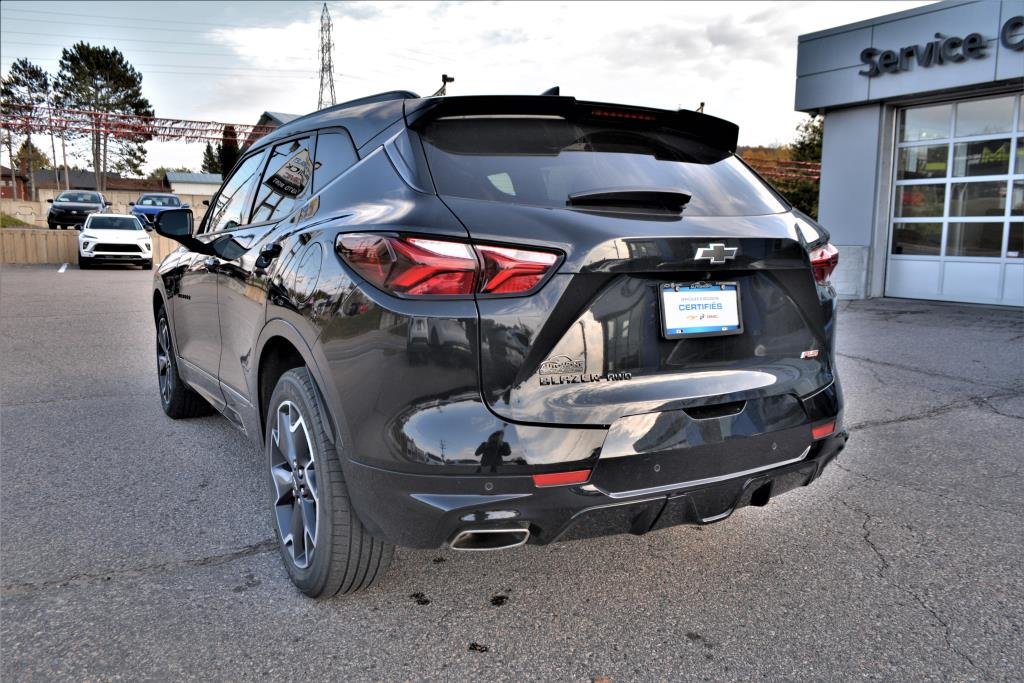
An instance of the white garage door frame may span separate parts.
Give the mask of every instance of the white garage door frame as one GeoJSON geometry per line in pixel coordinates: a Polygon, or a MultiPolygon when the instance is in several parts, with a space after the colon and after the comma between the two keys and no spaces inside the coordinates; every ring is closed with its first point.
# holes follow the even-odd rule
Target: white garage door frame
{"type": "MultiPolygon", "coordinates": [[[[992,96],[896,109],[885,283],[885,296],[977,303],[1024,306],[1024,250],[1009,244],[1011,225],[1015,236],[1024,230],[1024,214],[1010,210],[1019,204],[1024,187],[1024,162],[1018,148],[1024,138],[1024,96],[1012,96],[1013,107],[1010,131],[957,136],[957,123],[962,105],[964,122],[981,111],[995,111],[995,105],[1007,96],[992,96]],[[966,175],[966,156],[981,149],[982,158],[1007,138],[1010,144],[1007,172],[993,175],[966,175]],[[921,133],[918,139],[904,140],[900,130],[905,112],[927,119],[930,112],[942,113],[942,107],[949,107],[948,131],[940,134],[938,122],[930,133],[921,133]],[[998,183],[1006,183],[1002,215],[965,215],[972,191],[996,189],[998,183]],[[964,237],[967,232],[989,231],[988,248],[994,249],[992,238],[996,223],[1002,223],[1001,245],[998,255],[967,255],[964,237]],[[925,165],[919,168],[927,177],[900,177],[902,156],[923,158],[925,165]],[[941,148],[945,148],[944,173],[937,175],[933,164],[927,171],[932,154],[941,159],[941,148]],[[922,210],[915,209],[910,197],[925,198],[922,210]],[[938,208],[937,193],[941,193],[941,212],[938,208]],[[960,213],[950,212],[954,201],[960,213]]],[[[979,161],[976,153],[971,163],[979,161]]]]}

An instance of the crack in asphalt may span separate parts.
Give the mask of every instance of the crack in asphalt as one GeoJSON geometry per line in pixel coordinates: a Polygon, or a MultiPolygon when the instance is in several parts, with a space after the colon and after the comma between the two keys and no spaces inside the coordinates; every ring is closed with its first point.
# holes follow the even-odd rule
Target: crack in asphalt
{"type": "Polygon", "coordinates": [[[1019,395],[1014,395],[1012,396],[1000,396],[980,397],[980,400],[984,408],[1000,416],[1012,419],[1020,420],[1024,420],[1024,416],[1007,413],[1001,411],[990,403],[990,399],[1007,398],[1015,398],[1019,395]]]}
{"type": "Polygon", "coordinates": [[[31,582],[15,582],[1,585],[0,592],[4,597],[35,592],[48,589],[103,583],[115,579],[135,578],[187,568],[195,568],[215,566],[232,562],[236,560],[273,551],[277,546],[276,539],[271,538],[248,545],[230,552],[191,559],[172,561],[130,569],[113,570],[99,573],[85,572],[62,578],[31,582]]]}
{"type": "MultiPolygon", "coordinates": [[[[971,500],[967,500],[943,494],[933,490],[926,490],[904,483],[877,478],[851,469],[845,466],[837,458],[830,465],[859,478],[877,484],[899,488],[915,492],[929,498],[936,498],[972,507],[976,507],[987,511],[1001,513],[1016,517],[1024,516],[1020,513],[1013,510],[990,506],[971,500]]],[[[1019,473],[1012,473],[1005,475],[1001,475],[991,478],[998,479],[1019,476],[1019,473]]]]}
{"type": "Polygon", "coordinates": [[[864,430],[882,426],[907,423],[930,418],[954,411],[973,407],[1005,417],[1017,419],[1024,419],[1018,416],[1004,414],[992,406],[989,401],[994,399],[1015,398],[1023,395],[1017,390],[999,392],[983,396],[971,396],[949,403],[942,404],[919,412],[896,417],[864,421],[847,425],[850,430],[864,430]]]}
{"type": "Polygon", "coordinates": [[[945,641],[948,649],[970,665],[974,670],[978,668],[972,657],[955,646],[952,640],[952,630],[950,622],[945,619],[916,592],[912,589],[899,583],[888,575],[888,571],[891,567],[890,563],[881,550],[878,544],[872,539],[869,525],[873,520],[872,515],[865,510],[857,507],[842,498],[837,497],[838,501],[848,509],[864,518],[861,527],[862,533],[861,538],[878,559],[880,564],[877,570],[877,576],[892,587],[910,596],[919,606],[933,617],[943,628],[945,641]]]}
{"type": "Polygon", "coordinates": [[[886,367],[896,368],[901,370],[931,377],[938,377],[962,383],[979,385],[993,388],[1006,389],[1011,388],[1005,385],[986,382],[943,373],[932,369],[923,369],[909,365],[878,360],[865,357],[857,356],[837,351],[836,356],[864,363],[879,365],[886,367]]]}

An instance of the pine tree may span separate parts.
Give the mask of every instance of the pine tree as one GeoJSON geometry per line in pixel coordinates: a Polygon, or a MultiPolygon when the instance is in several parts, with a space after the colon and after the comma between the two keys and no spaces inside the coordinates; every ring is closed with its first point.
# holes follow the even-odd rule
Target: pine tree
{"type": "Polygon", "coordinates": [[[55,87],[55,99],[58,106],[88,111],[96,130],[90,134],[93,169],[96,176],[97,189],[104,190],[106,185],[106,174],[111,156],[115,159],[115,166],[133,174],[141,173],[141,165],[145,159],[144,143],[152,137],[144,133],[114,134],[103,130],[102,113],[152,117],[154,113],[149,101],[142,94],[142,76],[117,49],[80,42],[62,50],[55,87]]]}
{"type": "Polygon", "coordinates": [[[797,136],[792,145],[792,158],[796,161],[803,161],[820,162],[823,136],[823,119],[819,117],[812,117],[797,125],[797,136]]]}
{"type": "Polygon", "coordinates": [[[223,175],[229,173],[239,158],[240,154],[236,130],[232,125],[226,125],[223,134],[222,141],[219,147],[218,152],[220,171],[223,175]]]}
{"type": "Polygon", "coordinates": [[[211,143],[207,141],[203,154],[201,168],[201,172],[206,173],[221,174],[222,172],[219,159],[221,146],[218,143],[216,151],[211,143]]]}
{"type": "Polygon", "coordinates": [[[14,153],[14,165],[17,170],[22,173],[28,173],[31,166],[35,171],[51,170],[53,165],[47,154],[40,149],[33,143],[26,138],[14,153]]]}
{"type": "MultiPolygon", "coordinates": [[[[14,132],[25,134],[27,147],[27,166],[30,196],[35,199],[33,152],[38,151],[31,141],[32,130],[39,108],[45,106],[49,87],[49,78],[43,69],[23,58],[17,60],[12,64],[8,76],[0,82],[0,103],[4,109],[14,115],[17,122],[14,127],[14,132]]],[[[12,167],[16,166],[13,159],[12,167]]]]}

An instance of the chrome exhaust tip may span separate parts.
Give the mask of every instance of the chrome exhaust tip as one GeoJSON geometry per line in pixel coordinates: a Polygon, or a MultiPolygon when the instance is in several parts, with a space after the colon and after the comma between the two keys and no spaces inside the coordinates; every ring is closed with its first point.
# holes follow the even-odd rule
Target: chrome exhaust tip
{"type": "Polygon", "coordinates": [[[450,543],[450,548],[454,550],[473,551],[485,551],[500,550],[518,547],[526,543],[530,535],[529,528],[483,528],[481,529],[470,529],[459,531],[450,543]]]}

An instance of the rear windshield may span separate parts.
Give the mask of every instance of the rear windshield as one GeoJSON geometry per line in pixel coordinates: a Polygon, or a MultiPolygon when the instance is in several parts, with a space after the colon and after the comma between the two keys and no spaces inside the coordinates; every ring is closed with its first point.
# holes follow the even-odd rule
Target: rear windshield
{"type": "Polygon", "coordinates": [[[113,216],[97,216],[93,215],[90,219],[88,227],[93,229],[112,230],[143,230],[141,223],[135,217],[113,216]]]}
{"type": "Polygon", "coordinates": [[[145,195],[138,200],[137,204],[141,206],[172,207],[176,207],[180,205],[178,198],[173,196],[145,195]]]}
{"type": "Polygon", "coordinates": [[[789,209],[780,198],[732,154],[724,153],[667,129],[645,130],[601,122],[575,122],[559,117],[451,117],[429,122],[421,132],[431,173],[439,194],[548,207],[565,207],[570,194],[615,189],[673,189],[692,195],[683,215],[718,216],[760,215],[784,212],[789,209]]]}
{"type": "Polygon", "coordinates": [[[99,194],[91,192],[72,191],[70,192],[63,192],[57,197],[56,202],[92,203],[97,205],[101,200],[99,194]]]}

